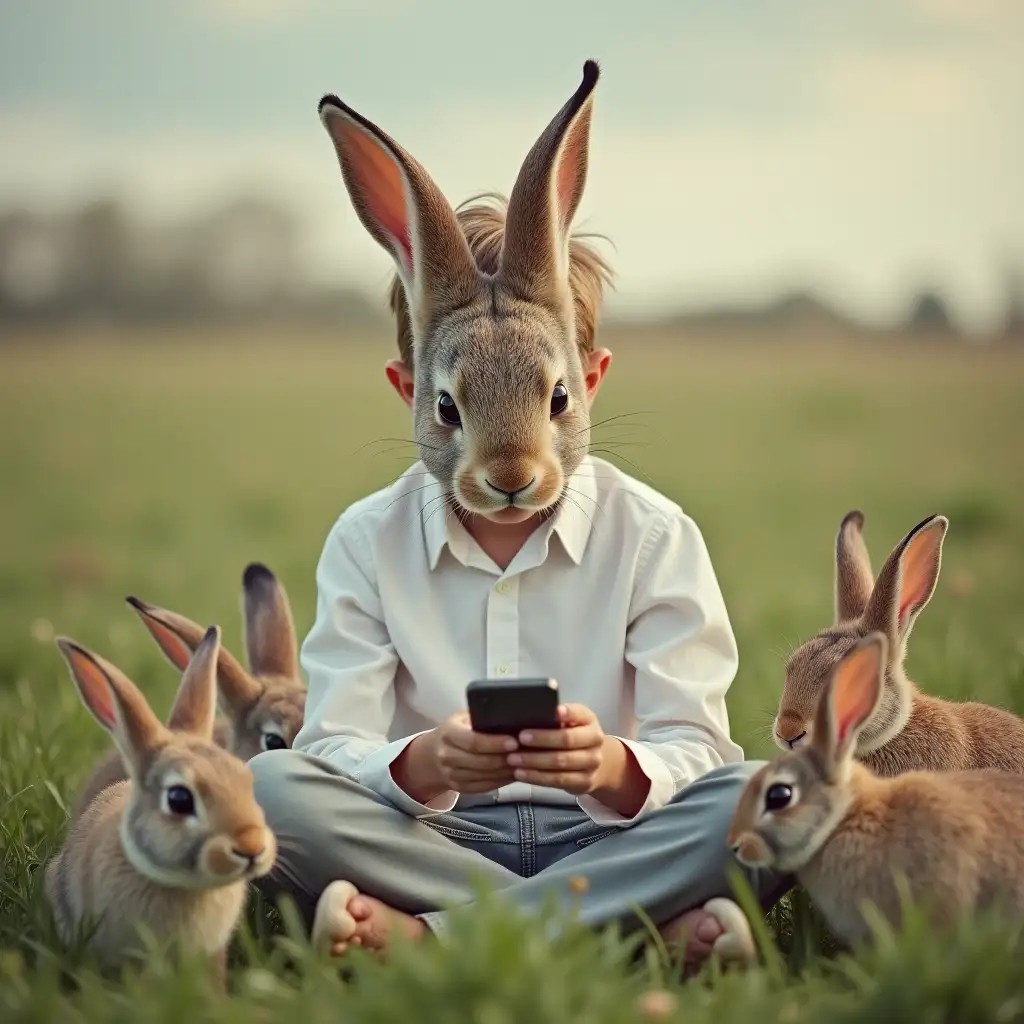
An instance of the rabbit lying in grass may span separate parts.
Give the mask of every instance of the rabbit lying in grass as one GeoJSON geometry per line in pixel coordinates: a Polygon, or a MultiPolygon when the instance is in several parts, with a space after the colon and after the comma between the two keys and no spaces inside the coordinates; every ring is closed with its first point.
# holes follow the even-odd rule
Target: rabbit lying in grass
{"type": "Polygon", "coordinates": [[[881,777],[912,770],[995,768],[1024,774],[1024,722],[1016,714],[980,703],[956,703],[923,694],[904,674],[906,643],[917,616],[929,601],[939,578],[942,546],[949,522],[942,516],[932,516],[915,526],[890,554],[874,582],[862,533],[864,516],[853,510],[842,521],[836,544],[835,623],[800,647],[788,661],[785,684],[773,730],[774,739],[783,749],[796,747],[807,739],[816,704],[834,667],[863,637],[877,630],[886,636],[888,654],[882,695],[876,712],[858,733],[856,756],[881,777]]]}
{"type": "MultiPolygon", "coordinates": [[[[306,688],[299,670],[294,622],[286,590],[273,573],[260,563],[251,563],[243,572],[243,613],[249,672],[221,646],[217,666],[219,704],[225,716],[215,722],[214,741],[245,761],[264,750],[289,748],[303,722],[306,688]]],[[[205,633],[201,626],[185,617],[130,597],[128,601],[167,657],[179,671],[184,671],[205,633]]],[[[76,806],[76,815],[103,789],[127,777],[125,767],[117,749],[103,757],[83,788],[76,806]]]]}
{"type": "Polygon", "coordinates": [[[949,772],[916,771],[882,779],[853,756],[886,698],[889,645],[885,634],[876,631],[861,639],[839,660],[818,699],[810,741],[762,768],[750,781],[739,802],[728,841],[742,863],[795,874],[838,937],[852,946],[870,935],[860,904],[870,900],[893,925],[899,925],[901,907],[897,878],[903,876],[915,901],[925,898],[939,925],[992,905],[1018,918],[1024,910],[1024,776],[992,769],[949,772]]]}
{"type": "Polygon", "coordinates": [[[66,637],[57,641],[85,706],[114,738],[130,778],[103,789],[73,822],[64,846],[46,868],[45,887],[62,940],[72,943],[85,927],[95,926],[91,946],[103,963],[115,964],[142,947],[137,926],[143,925],[159,940],[177,940],[186,951],[212,955],[223,969],[227,947],[244,905],[249,880],[267,874],[276,859],[276,841],[255,798],[252,774],[245,763],[212,742],[220,632],[211,626],[185,669],[167,727],[160,723],[135,685],[114,666],[66,637]]]}

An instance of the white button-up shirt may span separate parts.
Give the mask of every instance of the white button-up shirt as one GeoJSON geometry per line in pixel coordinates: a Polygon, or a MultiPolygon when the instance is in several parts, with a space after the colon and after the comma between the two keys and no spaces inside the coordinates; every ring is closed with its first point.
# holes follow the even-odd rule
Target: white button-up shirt
{"type": "MultiPolygon", "coordinates": [[[[570,480],[569,500],[535,530],[503,573],[443,504],[440,487],[418,462],[391,486],[354,504],[342,514],[328,537],[317,570],[317,618],[302,647],[301,659],[309,684],[304,724],[294,748],[325,758],[398,807],[417,817],[455,809],[459,794],[447,791],[425,806],[407,795],[393,780],[389,766],[413,738],[466,707],[466,684],[485,677],[554,677],[562,701],[588,705],[606,733],[622,739],[650,781],[649,794],[637,817],[668,802],[681,788],[710,769],[744,755],[730,738],[725,698],[738,666],[737,648],[721,592],[700,529],[676,504],[600,459],[588,458],[570,480]]],[[[514,782],[483,798],[501,802],[576,803],[578,798],[559,790],[514,782]]],[[[581,796],[577,804],[596,822],[620,827],[633,822],[591,797],[581,796]]]]}

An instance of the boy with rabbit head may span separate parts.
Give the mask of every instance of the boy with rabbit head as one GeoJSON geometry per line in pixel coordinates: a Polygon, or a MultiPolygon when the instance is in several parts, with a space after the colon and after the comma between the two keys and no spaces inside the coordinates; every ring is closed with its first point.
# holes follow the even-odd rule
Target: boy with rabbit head
{"type": "MultiPolygon", "coordinates": [[[[507,202],[477,203],[455,211],[422,166],[382,130],[332,95],[320,101],[320,116],[335,147],[346,189],[363,226],[393,259],[397,273],[390,300],[398,325],[400,358],[386,364],[390,383],[411,411],[420,461],[391,486],[343,512],[327,539],[317,570],[318,611],[300,656],[310,681],[305,723],[292,749],[252,760],[260,800],[280,841],[279,867],[265,886],[273,895],[285,889],[311,914],[333,892],[328,939],[339,954],[353,944],[385,949],[396,930],[411,938],[445,931],[447,905],[472,902],[476,875],[529,911],[555,895],[577,904],[583,922],[637,926],[637,904],[695,961],[735,944],[746,923],[731,916],[725,836],[737,798],[755,769],[729,735],[725,698],[737,668],[736,640],[699,527],[676,504],[590,454],[591,408],[612,357],[594,344],[598,309],[610,272],[601,257],[570,231],[586,181],[596,64],[586,62],[582,82],[530,149],[507,202]],[[560,728],[497,737],[473,732],[465,708],[465,686],[473,678],[553,677],[560,685],[560,728]]],[[[753,870],[750,879],[766,904],[785,889],[778,876],[753,870]]]]}

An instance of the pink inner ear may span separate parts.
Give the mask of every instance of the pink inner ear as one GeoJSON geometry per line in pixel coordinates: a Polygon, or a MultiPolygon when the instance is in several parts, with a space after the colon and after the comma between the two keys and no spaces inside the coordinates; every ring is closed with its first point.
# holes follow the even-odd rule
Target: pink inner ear
{"type": "Polygon", "coordinates": [[[900,631],[904,630],[910,617],[916,606],[914,602],[908,600],[901,603],[898,614],[898,628],[900,631]]]}
{"type": "Polygon", "coordinates": [[[144,621],[156,641],[173,665],[181,671],[185,670],[189,663],[192,653],[191,649],[175,633],[158,621],[147,616],[144,621]]]}
{"type": "Polygon", "coordinates": [[[74,668],[74,672],[83,700],[89,709],[106,728],[113,730],[116,724],[116,714],[110,686],[105,676],[98,666],[89,658],[77,651],[72,651],[70,657],[74,668]]]}
{"type": "Polygon", "coordinates": [[[411,235],[402,174],[392,156],[383,149],[381,145],[360,128],[346,122],[341,129],[350,170],[358,185],[364,211],[377,226],[392,239],[397,248],[395,254],[402,262],[408,274],[412,272],[412,252],[411,235]]]}
{"type": "Polygon", "coordinates": [[[898,614],[898,629],[903,630],[912,614],[916,612],[928,597],[934,582],[935,569],[938,546],[941,540],[941,533],[935,529],[927,529],[920,534],[914,537],[903,556],[898,614]]]}
{"type": "Polygon", "coordinates": [[[870,644],[853,651],[840,665],[833,688],[832,703],[836,726],[838,744],[842,745],[848,738],[851,732],[864,723],[874,707],[880,684],[880,652],[877,645],[870,644]]]}
{"type": "Polygon", "coordinates": [[[559,163],[556,176],[556,193],[558,205],[558,221],[560,230],[564,233],[569,229],[580,186],[582,163],[585,152],[584,145],[586,133],[577,125],[566,140],[559,163]]]}

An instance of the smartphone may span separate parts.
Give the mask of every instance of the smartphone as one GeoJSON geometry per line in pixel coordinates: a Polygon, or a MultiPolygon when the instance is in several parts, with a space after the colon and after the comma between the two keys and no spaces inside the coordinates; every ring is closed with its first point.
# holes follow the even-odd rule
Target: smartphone
{"type": "Polygon", "coordinates": [[[524,729],[558,729],[560,725],[557,713],[559,694],[556,680],[548,678],[494,679],[472,681],[467,688],[467,703],[472,727],[475,732],[515,736],[524,729]]]}

